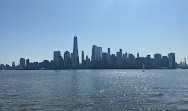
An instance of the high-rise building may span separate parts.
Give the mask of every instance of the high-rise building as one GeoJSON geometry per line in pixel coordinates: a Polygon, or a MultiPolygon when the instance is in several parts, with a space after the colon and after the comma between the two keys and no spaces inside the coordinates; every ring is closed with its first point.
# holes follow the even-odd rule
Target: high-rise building
{"type": "Polygon", "coordinates": [[[107,61],[108,57],[108,53],[104,52],[102,54],[102,58],[103,62],[107,61]]]}
{"type": "Polygon", "coordinates": [[[102,59],[102,47],[97,47],[97,50],[96,57],[98,61],[102,59]]]}
{"type": "Polygon", "coordinates": [[[98,61],[102,59],[102,47],[97,47],[97,45],[93,45],[92,48],[92,58],[91,56],[92,60],[92,61],[96,61],[97,60],[98,61]]]}
{"type": "Polygon", "coordinates": [[[41,68],[48,69],[49,67],[49,61],[48,60],[44,60],[43,63],[43,67],[41,68]]]}
{"type": "Polygon", "coordinates": [[[162,67],[168,68],[169,66],[169,58],[166,56],[162,56],[161,63],[162,67]]]}
{"type": "Polygon", "coordinates": [[[108,48],[108,55],[112,55],[110,53],[110,48],[108,48]]]}
{"type": "Polygon", "coordinates": [[[90,59],[89,58],[87,54],[86,56],[86,60],[90,59]]]}
{"type": "Polygon", "coordinates": [[[146,59],[145,63],[146,61],[145,66],[145,67],[150,69],[151,67],[152,69],[152,60],[151,55],[147,55],[146,59]]]}
{"type": "Polygon", "coordinates": [[[122,59],[122,49],[120,49],[120,59],[122,59]]]}
{"type": "Polygon", "coordinates": [[[58,69],[62,69],[64,64],[63,63],[63,59],[61,55],[60,51],[54,51],[54,58],[53,62],[55,65],[55,67],[53,68],[58,69]]]}
{"type": "Polygon", "coordinates": [[[137,58],[140,58],[139,53],[137,53],[137,58]]]}
{"type": "Polygon", "coordinates": [[[92,47],[92,55],[91,59],[92,61],[96,61],[97,59],[96,55],[97,57],[97,47],[98,46],[94,45],[92,47]]]}
{"type": "Polygon", "coordinates": [[[78,43],[76,33],[75,33],[73,45],[73,53],[78,54],[78,43]]]}
{"type": "Polygon", "coordinates": [[[74,68],[78,68],[79,62],[78,48],[78,43],[76,33],[75,33],[73,45],[73,53],[71,53],[72,67],[74,68]]]}
{"type": "Polygon", "coordinates": [[[161,59],[162,55],[158,53],[156,54],[154,54],[154,62],[156,67],[161,67],[161,64],[162,60],[161,62],[162,58],[161,59]]]}
{"type": "Polygon", "coordinates": [[[0,70],[3,70],[4,68],[4,64],[0,64],[0,70]]]}
{"type": "Polygon", "coordinates": [[[132,54],[127,55],[130,57],[128,57],[129,61],[129,65],[135,65],[135,56],[132,54]]]}
{"type": "Polygon", "coordinates": [[[108,56],[107,59],[109,63],[110,61],[110,57],[111,55],[110,48],[108,48],[108,54],[107,52],[108,56]]]}
{"type": "Polygon", "coordinates": [[[20,69],[25,69],[25,60],[26,59],[22,58],[20,60],[20,69]]]}
{"type": "Polygon", "coordinates": [[[38,62],[34,62],[32,65],[32,69],[37,70],[39,67],[39,63],[38,62]]]}
{"type": "Polygon", "coordinates": [[[59,61],[59,57],[60,59],[61,55],[60,51],[54,51],[53,61],[56,63],[60,62],[59,61]]]}
{"type": "Polygon", "coordinates": [[[12,67],[15,67],[15,62],[12,62],[12,67]]]}
{"type": "Polygon", "coordinates": [[[64,54],[64,62],[67,63],[67,62],[70,58],[70,54],[67,50],[64,54]]]}
{"type": "Polygon", "coordinates": [[[122,52],[122,49],[120,49],[118,53],[117,51],[116,53],[118,63],[120,63],[122,59],[122,54],[123,56],[122,52]]]}
{"type": "Polygon", "coordinates": [[[84,64],[84,51],[82,51],[82,64],[84,64]]]}
{"type": "Polygon", "coordinates": [[[87,54],[86,57],[86,67],[87,69],[90,65],[90,60],[87,54]]]}
{"type": "Polygon", "coordinates": [[[117,59],[120,60],[121,59],[121,55],[120,52],[116,52],[117,59]]]}
{"type": "Polygon", "coordinates": [[[127,59],[128,57],[127,51],[125,54],[125,58],[127,59]]]}
{"type": "Polygon", "coordinates": [[[169,61],[169,68],[175,68],[176,67],[175,58],[175,53],[170,53],[169,55],[168,53],[169,61]]]}
{"type": "Polygon", "coordinates": [[[28,58],[26,61],[26,69],[29,69],[29,66],[30,62],[28,58]]]}
{"type": "Polygon", "coordinates": [[[186,58],[184,58],[184,63],[186,67],[187,65],[186,58]]]}
{"type": "Polygon", "coordinates": [[[70,53],[67,51],[64,53],[64,62],[65,68],[71,68],[72,64],[70,53]]]}

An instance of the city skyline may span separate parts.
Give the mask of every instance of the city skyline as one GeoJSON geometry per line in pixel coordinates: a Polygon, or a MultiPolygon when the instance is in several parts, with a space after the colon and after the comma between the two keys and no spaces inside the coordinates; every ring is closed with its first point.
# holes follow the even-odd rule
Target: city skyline
{"type": "MultiPolygon", "coordinates": [[[[88,58],[92,60],[93,58],[93,53],[97,53],[95,58],[94,59],[98,60],[102,59],[102,53],[106,53],[110,55],[112,54],[113,56],[113,54],[117,56],[118,56],[118,53],[122,53],[121,54],[122,57],[124,53],[130,54],[136,57],[135,55],[137,55],[137,58],[142,57],[148,57],[146,56],[150,55],[151,58],[155,58],[156,53],[157,54],[159,54],[162,56],[160,57],[165,56],[169,56],[169,54],[164,55],[159,52],[157,52],[152,55],[151,54],[147,54],[144,56],[140,56],[140,53],[138,52],[135,54],[130,53],[132,52],[125,51],[121,48],[119,48],[115,53],[111,52],[112,47],[111,49],[110,47],[104,50],[105,49],[100,46],[94,45],[92,45],[92,49],[91,54],[89,53],[90,54],[85,53],[85,51],[84,50],[80,50],[81,53],[79,53],[78,45],[78,41],[76,33],[76,32],[75,30],[75,34],[73,38],[73,45],[72,50],[73,48],[72,52],[67,50],[66,50],[63,52],[59,50],[53,51],[54,53],[52,58],[48,60],[49,59],[44,59],[40,61],[36,61],[39,62],[43,62],[43,60],[47,60],[50,61],[52,60],[57,61],[58,59],[57,57],[59,56],[64,56],[62,55],[66,53],[67,52],[71,53],[70,54],[70,58],[72,58],[72,55],[73,57],[75,53],[77,57],[78,55],[78,64],[83,63],[82,60],[82,59],[87,57],[84,57],[87,56],[88,58]],[[117,52],[119,49],[120,51],[121,52],[117,52]],[[95,51],[92,50],[95,49],[95,51]],[[83,54],[84,54],[86,55],[84,56],[83,54]]],[[[18,65],[20,64],[20,60],[16,60],[19,62],[16,64],[15,60],[10,62],[12,63],[10,64],[4,64],[5,65],[10,65],[10,66],[14,64],[14,65],[18,65]]],[[[183,59],[179,61],[181,62],[174,61],[180,64],[186,63],[186,58],[181,58],[183,59]]],[[[35,61],[28,61],[31,62],[37,62],[35,61]]],[[[25,57],[20,58],[23,59],[25,59],[25,57]]],[[[2,64],[4,63],[1,63],[0,61],[0,64],[2,64]]],[[[63,57],[61,58],[64,59],[63,57]]],[[[30,60],[29,57],[28,59],[30,60]]],[[[172,51],[171,53],[173,53],[172,51]]],[[[175,55],[174,56],[175,58],[175,55]]]]}
{"type": "Polygon", "coordinates": [[[141,1],[137,0],[133,1],[127,1],[121,0],[117,1],[113,0],[104,0],[88,1],[84,0],[74,1],[58,1],[54,2],[46,0],[36,1],[23,1],[25,0],[14,1],[0,0],[0,11],[1,15],[0,20],[0,64],[10,64],[13,60],[17,65],[20,57],[30,58],[30,62],[38,61],[42,62],[43,59],[51,60],[54,56],[50,53],[56,50],[60,50],[61,52],[72,51],[72,36],[75,29],[78,30],[79,42],[78,46],[79,48],[78,54],[81,55],[81,51],[84,50],[84,53],[91,57],[91,49],[93,44],[100,46],[107,52],[107,48],[111,47],[111,53],[115,53],[119,48],[123,48],[123,52],[129,52],[135,55],[139,52],[141,57],[149,54],[152,56],[159,51],[162,55],[166,55],[170,52],[176,52],[176,62],[184,61],[184,58],[188,58],[188,53],[186,49],[188,39],[187,35],[188,23],[188,14],[186,13],[188,10],[187,6],[188,2],[187,0],[183,0],[179,1],[175,0],[160,0],[156,1],[146,0],[141,1]]]}
{"type": "Polygon", "coordinates": [[[92,51],[91,58],[86,54],[85,56],[83,49],[81,56],[80,54],[81,60],[79,60],[79,56],[78,51],[79,50],[78,45],[78,39],[76,34],[75,32],[75,36],[73,38],[73,48],[72,53],[68,51],[65,51],[64,54],[61,54],[61,51],[53,51],[53,58],[52,60],[48,60],[44,59],[43,62],[37,62],[39,61],[31,62],[30,59],[20,58],[19,66],[18,64],[17,66],[13,60],[12,65],[5,64],[0,64],[0,70],[52,70],[73,69],[139,69],[143,68],[152,69],[169,69],[184,68],[188,68],[188,66],[185,58],[183,62],[181,61],[179,65],[176,61],[176,54],[172,52],[168,54],[168,56],[161,55],[160,53],[155,53],[153,59],[150,54],[142,58],[138,52],[136,57],[134,54],[133,54],[125,52],[125,54],[121,48],[114,54],[111,53],[111,49],[109,47],[107,51],[108,52],[106,52],[102,50],[103,48],[99,46],[95,45],[92,45],[92,51]]]}
{"type": "MultiPolygon", "coordinates": [[[[71,53],[70,54],[70,58],[76,58],[78,57],[78,60],[75,60],[79,62],[77,64],[83,63],[82,60],[82,59],[87,57],[85,57],[86,56],[90,58],[91,60],[93,59],[98,60],[102,59],[102,53],[106,53],[110,55],[112,54],[113,56],[113,54],[117,56],[120,55],[117,53],[121,53],[121,55],[122,57],[124,53],[130,54],[136,57],[135,55],[137,55],[137,59],[138,58],[140,57],[140,53],[138,52],[135,54],[130,53],[132,52],[125,51],[121,51],[124,49],[120,48],[119,47],[120,52],[117,52],[118,50],[114,53],[111,52],[111,48],[110,47],[108,48],[104,51],[104,50],[101,46],[93,45],[92,44],[92,49],[91,54],[89,54],[84,53],[84,51],[84,50],[79,51],[81,52],[79,55],[78,43],[77,34],[76,36],[76,32],[75,30],[75,34],[73,38],[73,45],[72,50],[73,48],[72,52],[67,50],[62,53],[60,50],[53,51],[54,53],[52,59],[49,59],[48,61],[54,60],[55,62],[58,61],[58,56],[61,56],[67,52],[71,53]],[[93,53],[96,53],[96,58],[93,58],[93,53]],[[84,57],[84,54],[86,55],[84,57]],[[77,56],[77,57],[73,57],[76,56],[77,56]],[[94,50],[96,51],[93,51],[94,50]],[[74,55],[75,54],[77,55],[74,55]]],[[[161,53],[157,52],[152,55],[150,54],[147,54],[144,56],[141,57],[148,57],[146,56],[150,55],[151,58],[155,58],[156,53],[157,54],[160,54],[161,58],[163,56],[169,56],[169,54],[163,55],[161,53]]],[[[19,65],[20,63],[20,61],[19,60],[16,61],[19,61],[17,64],[16,64],[15,60],[10,62],[12,63],[10,64],[4,64],[5,65],[10,65],[10,66],[14,64],[15,65],[19,65]]],[[[186,58],[183,58],[180,62],[174,61],[179,64],[183,64],[186,63],[186,58]]],[[[37,62],[44,62],[42,61],[44,60],[48,60],[47,59],[43,59],[43,60],[39,61],[37,61],[37,62]]],[[[21,58],[21,60],[26,58],[22,57],[24,58],[21,58]]],[[[31,61],[35,63],[36,61],[31,61]]],[[[1,63],[0,61],[0,64],[2,64],[4,63],[1,63]]],[[[64,59],[63,56],[62,59],[64,59]]],[[[173,53],[172,51],[171,53],[173,53]]],[[[27,59],[29,60],[31,59],[27,59]]],[[[28,61],[30,62],[32,62],[30,61],[28,61]]],[[[175,58],[175,55],[174,56],[175,58]]]]}

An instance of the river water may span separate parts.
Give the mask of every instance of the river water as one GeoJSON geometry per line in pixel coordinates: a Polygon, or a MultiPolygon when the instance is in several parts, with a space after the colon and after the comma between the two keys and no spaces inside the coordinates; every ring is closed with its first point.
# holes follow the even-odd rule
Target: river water
{"type": "Polygon", "coordinates": [[[49,71],[45,70],[21,71],[0,71],[0,111],[16,111],[14,110],[23,111],[36,111],[81,111],[133,111],[161,111],[166,110],[175,111],[180,110],[188,111],[188,70],[180,70],[146,70],[143,73],[142,70],[73,70],[49,71]]]}

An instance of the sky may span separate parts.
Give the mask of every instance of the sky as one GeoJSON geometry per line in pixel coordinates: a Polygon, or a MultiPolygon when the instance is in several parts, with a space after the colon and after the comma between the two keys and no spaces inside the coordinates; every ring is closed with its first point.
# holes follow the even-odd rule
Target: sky
{"type": "Polygon", "coordinates": [[[154,53],[160,53],[164,56],[167,56],[171,52],[176,53],[176,62],[182,61],[185,57],[188,58],[188,4],[188,0],[0,0],[0,64],[11,64],[14,60],[18,66],[20,58],[30,59],[31,62],[47,60],[52,60],[54,51],[60,50],[62,55],[66,51],[72,52],[73,48],[73,39],[75,31],[77,30],[79,54],[81,55],[82,50],[86,53],[84,54],[91,56],[92,45],[102,46],[103,52],[107,52],[107,48],[111,48],[111,53],[116,53],[121,47],[124,53],[127,52],[135,55],[139,52],[141,56],[145,57],[150,54],[152,58],[154,53]]]}

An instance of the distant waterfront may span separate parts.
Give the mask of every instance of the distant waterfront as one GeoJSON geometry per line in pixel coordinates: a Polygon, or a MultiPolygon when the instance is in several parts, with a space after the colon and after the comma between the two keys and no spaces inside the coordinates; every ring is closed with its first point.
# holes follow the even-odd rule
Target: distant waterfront
{"type": "Polygon", "coordinates": [[[0,64],[0,70],[52,70],[73,69],[142,69],[143,67],[147,69],[170,69],[183,68],[187,69],[188,67],[185,57],[184,62],[180,62],[180,64],[177,63],[175,53],[169,53],[168,56],[163,56],[159,53],[154,54],[154,58],[152,58],[150,54],[145,57],[140,57],[140,53],[137,53],[137,58],[136,56],[130,53],[126,53],[128,52],[123,53],[123,50],[120,48],[118,52],[115,53],[117,54],[111,54],[111,52],[110,48],[108,48],[108,52],[104,52],[102,51],[102,47],[95,45],[92,46],[92,54],[90,59],[87,54],[85,57],[84,51],[82,51],[81,56],[82,58],[80,63],[78,51],[78,42],[76,32],[75,33],[75,34],[73,42],[73,51],[71,54],[68,50],[64,52],[64,57],[62,56],[60,51],[54,51],[53,54],[53,60],[49,61],[50,60],[43,60],[43,62],[32,62],[31,63],[29,59],[26,60],[25,58],[20,58],[20,62],[19,65],[15,65],[15,62],[12,62],[12,66],[8,65],[0,64]]]}

